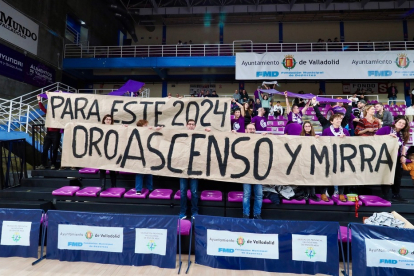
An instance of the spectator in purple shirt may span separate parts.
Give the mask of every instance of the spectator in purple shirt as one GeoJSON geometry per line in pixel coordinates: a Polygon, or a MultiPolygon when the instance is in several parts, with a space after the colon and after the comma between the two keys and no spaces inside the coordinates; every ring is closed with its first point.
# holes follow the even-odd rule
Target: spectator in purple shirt
{"type": "Polygon", "coordinates": [[[287,90],[283,93],[285,94],[286,102],[286,112],[288,115],[288,121],[292,121],[296,123],[302,124],[302,119],[303,113],[305,113],[309,106],[310,102],[309,100],[301,112],[298,107],[295,103],[292,107],[292,109],[291,109],[289,101],[287,94],[287,90]]]}
{"type": "Polygon", "coordinates": [[[289,120],[285,127],[284,131],[284,135],[294,135],[298,136],[301,135],[302,129],[302,125],[293,122],[289,120]]]}
{"type": "MultiPolygon", "coordinates": [[[[392,187],[392,191],[393,195],[390,201],[398,202],[408,202],[400,196],[400,190],[402,173],[401,166],[406,160],[406,150],[405,145],[409,139],[409,130],[410,128],[407,120],[404,116],[397,118],[392,126],[385,126],[379,129],[376,133],[376,135],[389,135],[393,137],[398,139],[398,143],[399,145],[397,162],[395,171],[394,182],[392,187]]],[[[381,187],[384,200],[390,200],[389,195],[390,185],[382,185],[381,187]]]]}
{"type": "MultiPolygon", "coordinates": [[[[341,114],[335,114],[330,117],[329,121],[331,122],[331,126],[323,131],[322,136],[333,136],[342,138],[346,136],[350,136],[348,131],[341,126],[343,115],[341,114]]],[[[334,194],[339,194],[339,200],[346,203],[346,199],[344,195],[344,186],[334,186],[334,194]]],[[[321,199],[324,201],[329,201],[327,193],[327,187],[326,186],[322,188],[321,199]]]]}
{"type": "MultiPolygon", "coordinates": [[[[303,124],[301,131],[300,136],[312,136],[316,138],[317,138],[320,136],[315,134],[315,131],[310,121],[305,121],[303,124]]],[[[313,200],[314,201],[318,202],[321,200],[320,198],[316,196],[315,187],[316,186],[306,186],[306,193],[305,198],[309,198],[313,200]]]]}
{"type": "Polygon", "coordinates": [[[268,118],[264,117],[265,111],[262,107],[258,109],[258,115],[252,118],[251,123],[255,125],[256,132],[257,131],[267,131],[267,119],[268,118]]]}
{"type": "Polygon", "coordinates": [[[231,129],[236,131],[237,132],[245,133],[245,118],[244,120],[245,115],[245,111],[243,106],[234,99],[232,99],[232,102],[236,104],[238,107],[234,112],[234,117],[235,118],[231,119],[231,129]]]}

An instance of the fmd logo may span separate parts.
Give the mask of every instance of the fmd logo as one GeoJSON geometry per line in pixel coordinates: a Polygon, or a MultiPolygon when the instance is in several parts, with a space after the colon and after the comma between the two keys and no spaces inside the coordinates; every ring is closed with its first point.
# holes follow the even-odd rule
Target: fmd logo
{"type": "Polygon", "coordinates": [[[68,242],[68,246],[80,247],[84,244],[82,242],[68,242]]]}
{"type": "Polygon", "coordinates": [[[234,249],[226,248],[220,248],[219,247],[218,252],[229,253],[234,253],[234,249]]]}
{"type": "Polygon", "coordinates": [[[392,75],[392,71],[388,70],[383,70],[385,71],[368,71],[368,76],[382,77],[386,76],[390,76],[392,75]]]}
{"type": "Polygon", "coordinates": [[[256,73],[256,77],[277,77],[279,76],[279,72],[277,71],[257,71],[256,73]]]}
{"type": "Polygon", "coordinates": [[[380,259],[380,265],[381,263],[386,264],[397,264],[398,262],[397,260],[385,259],[380,259]]]}

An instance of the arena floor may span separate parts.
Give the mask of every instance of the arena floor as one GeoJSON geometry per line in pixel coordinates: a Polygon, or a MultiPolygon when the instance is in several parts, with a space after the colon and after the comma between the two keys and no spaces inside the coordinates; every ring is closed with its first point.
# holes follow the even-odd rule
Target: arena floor
{"type": "MultiPolygon", "coordinates": [[[[177,257],[177,269],[165,269],[152,266],[145,266],[139,267],[80,262],[62,262],[58,260],[50,260],[46,259],[32,267],[33,258],[22,258],[18,257],[4,258],[0,258],[0,276],[7,276],[11,275],[16,276],[58,276],[93,275],[118,276],[141,275],[160,276],[177,275],[178,269],[178,254],[177,257]]],[[[283,273],[274,273],[250,270],[245,271],[217,269],[199,265],[192,263],[188,275],[207,276],[263,276],[267,275],[278,276],[294,276],[299,274],[283,273]]],[[[185,271],[187,267],[188,254],[183,262],[183,267],[180,275],[186,275],[185,271]]],[[[340,275],[342,275],[341,270],[343,270],[343,264],[340,262],[340,275]]],[[[194,256],[190,259],[194,262],[194,256]]],[[[300,274],[301,275],[309,275],[307,274],[300,274]]],[[[326,275],[324,274],[316,274],[319,275],[326,275]]]]}

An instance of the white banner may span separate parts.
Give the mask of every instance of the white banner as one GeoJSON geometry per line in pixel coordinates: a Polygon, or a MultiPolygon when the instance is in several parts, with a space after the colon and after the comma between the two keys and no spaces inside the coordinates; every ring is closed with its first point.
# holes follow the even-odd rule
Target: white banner
{"type": "Polygon", "coordinates": [[[167,233],[167,229],[158,229],[140,228],[136,228],[135,251],[135,253],[142,254],[156,254],[164,256],[166,255],[167,233]]]}
{"type": "Polygon", "coordinates": [[[0,37],[5,40],[22,48],[36,55],[37,55],[38,40],[39,30],[39,25],[10,6],[4,2],[0,0],[0,37]]]}
{"type": "Polygon", "coordinates": [[[292,234],[292,260],[298,261],[317,262],[327,262],[327,237],[323,235],[304,235],[292,234]]]}
{"type": "Polygon", "coordinates": [[[122,253],[123,249],[123,227],[100,227],[94,226],[74,225],[58,224],[58,249],[79,250],[92,251],[115,252],[122,253]]]}
{"type": "Polygon", "coordinates": [[[16,221],[3,221],[2,225],[1,240],[0,245],[11,245],[26,246],[30,246],[30,238],[31,226],[32,222],[16,221]]]}
{"type": "Polygon", "coordinates": [[[398,241],[387,240],[371,239],[365,239],[366,249],[366,257],[367,267],[386,267],[393,268],[414,270],[414,243],[398,241]]]}
{"type": "Polygon", "coordinates": [[[279,253],[278,234],[262,234],[252,233],[236,232],[215,230],[207,229],[207,255],[217,256],[240,257],[270,259],[279,259],[279,253]]]}
{"type": "Polygon", "coordinates": [[[300,52],[266,53],[262,54],[250,53],[236,53],[236,79],[241,80],[269,80],[310,79],[412,79],[414,76],[414,51],[391,51],[373,52],[369,51],[357,52],[300,52]]]}
{"type": "Polygon", "coordinates": [[[373,82],[367,83],[363,82],[365,83],[343,83],[343,93],[346,94],[350,94],[352,95],[356,93],[356,94],[360,94],[362,93],[366,95],[373,94],[385,94],[387,93],[388,83],[384,82],[373,82]]]}

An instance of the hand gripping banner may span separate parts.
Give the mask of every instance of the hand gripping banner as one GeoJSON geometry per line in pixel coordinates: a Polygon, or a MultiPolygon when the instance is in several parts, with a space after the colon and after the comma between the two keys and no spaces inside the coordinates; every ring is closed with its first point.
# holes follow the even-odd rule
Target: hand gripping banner
{"type": "Polygon", "coordinates": [[[338,232],[339,226],[338,222],[321,222],[297,221],[251,220],[235,218],[206,216],[199,215],[195,220],[195,263],[215,268],[239,270],[259,270],[271,272],[276,272],[306,274],[314,274],[321,273],[331,275],[339,275],[338,232]]]}
{"type": "Polygon", "coordinates": [[[52,259],[58,259],[62,261],[80,261],[111,264],[140,266],[147,265],[152,265],[164,268],[176,268],[177,224],[177,216],[155,216],[124,214],[111,214],[78,212],[56,211],[52,210],[48,212],[47,258],[52,259]]]}
{"type": "Polygon", "coordinates": [[[11,257],[15,256],[22,257],[29,257],[38,258],[38,251],[40,227],[43,210],[37,209],[0,209],[0,231],[1,235],[0,246],[0,257],[11,257]]]}

